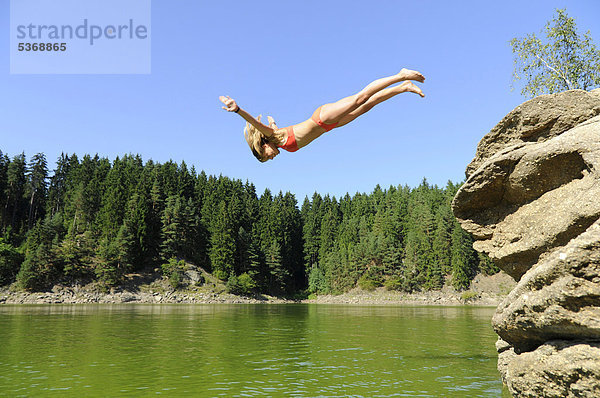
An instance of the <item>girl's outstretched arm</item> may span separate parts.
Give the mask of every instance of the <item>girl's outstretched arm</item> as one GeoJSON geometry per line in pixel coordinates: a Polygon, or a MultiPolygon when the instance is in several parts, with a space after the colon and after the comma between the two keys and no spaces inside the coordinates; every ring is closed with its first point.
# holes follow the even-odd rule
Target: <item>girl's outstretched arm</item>
{"type": "Polygon", "coordinates": [[[258,130],[267,137],[273,137],[274,133],[274,129],[261,123],[261,122],[245,111],[238,106],[235,101],[228,96],[220,96],[219,98],[224,105],[222,108],[227,111],[237,113],[248,122],[251,124],[258,130]]]}

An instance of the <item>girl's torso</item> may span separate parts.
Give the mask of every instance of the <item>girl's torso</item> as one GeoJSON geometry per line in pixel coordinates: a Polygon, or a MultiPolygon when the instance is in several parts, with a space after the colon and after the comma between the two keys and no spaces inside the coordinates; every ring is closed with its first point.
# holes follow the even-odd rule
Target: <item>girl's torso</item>
{"type": "MultiPolygon", "coordinates": [[[[307,145],[325,132],[325,129],[316,124],[313,120],[309,119],[304,121],[293,125],[293,131],[298,148],[301,148],[307,145]]],[[[283,128],[278,130],[274,133],[280,137],[282,144],[286,142],[288,134],[289,128],[283,128]]]]}

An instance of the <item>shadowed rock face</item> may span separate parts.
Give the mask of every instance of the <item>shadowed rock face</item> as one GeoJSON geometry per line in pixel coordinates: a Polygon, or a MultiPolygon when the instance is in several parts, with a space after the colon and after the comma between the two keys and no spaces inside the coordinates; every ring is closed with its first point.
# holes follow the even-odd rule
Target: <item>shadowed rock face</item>
{"type": "Polygon", "coordinates": [[[467,180],[454,199],[453,210],[461,225],[476,238],[474,249],[488,253],[498,266],[520,282],[498,308],[493,320],[493,326],[501,338],[497,346],[499,353],[499,366],[503,379],[515,396],[597,396],[600,380],[600,300],[600,88],[591,92],[576,90],[534,98],[513,110],[480,141],[475,158],[467,169],[467,180]]]}

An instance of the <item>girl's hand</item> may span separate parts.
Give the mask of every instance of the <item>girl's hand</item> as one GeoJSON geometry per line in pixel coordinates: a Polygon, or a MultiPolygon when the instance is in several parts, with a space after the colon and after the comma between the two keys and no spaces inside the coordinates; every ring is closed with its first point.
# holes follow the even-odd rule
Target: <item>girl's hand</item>
{"type": "Polygon", "coordinates": [[[268,116],[267,119],[268,119],[269,127],[270,127],[275,130],[279,129],[278,128],[274,120],[271,116],[268,116]]]}
{"type": "Polygon", "coordinates": [[[235,112],[239,110],[239,106],[236,104],[235,100],[232,99],[228,96],[221,96],[219,97],[220,101],[225,105],[221,108],[230,112],[235,112]]]}

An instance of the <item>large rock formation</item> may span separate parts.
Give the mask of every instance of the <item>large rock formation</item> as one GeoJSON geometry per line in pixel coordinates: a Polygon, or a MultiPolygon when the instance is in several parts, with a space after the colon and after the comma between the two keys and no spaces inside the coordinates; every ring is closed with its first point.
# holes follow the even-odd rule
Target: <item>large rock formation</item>
{"type": "Polygon", "coordinates": [[[467,180],[454,199],[452,209],[464,228],[475,237],[474,249],[487,253],[498,266],[519,282],[507,298],[498,308],[492,323],[500,338],[497,346],[499,353],[499,370],[512,395],[532,397],[600,396],[600,88],[591,92],[576,90],[533,98],[512,111],[480,141],[474,161],[467,168],[467,180]]]}

